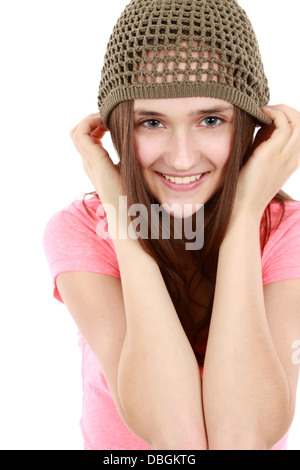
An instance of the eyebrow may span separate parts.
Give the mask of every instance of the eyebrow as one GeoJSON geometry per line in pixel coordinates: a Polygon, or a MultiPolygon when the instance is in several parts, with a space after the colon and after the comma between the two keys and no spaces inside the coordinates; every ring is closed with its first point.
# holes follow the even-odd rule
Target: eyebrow
{"type": "MultiPolygon", "coordinates": [[[[220,106],[208,108],[198,109],[189,113],[188,112],[188,116],[193,116],[204,115],[210,114],[210,115],[227,112],[235,110],[232,106],[228,106],[224,105],[226,106],[220,106]]],[[[138,108],[134,111],[134,115],[144,117],[142,116],[147,116],[166,117],[166,115],[162,113],[151,110],[150,110],[138,108]]]]}
{"type": "Polygon", "coordinates": [[[225,106],[219,106],[208,108],[204,108],[193,111],[192,111],[187,115],[192,115],[213,114],[223,113],[225,112],[232,111],[234,110],[233,106],[229,106],[223,105],[225,106]]]}

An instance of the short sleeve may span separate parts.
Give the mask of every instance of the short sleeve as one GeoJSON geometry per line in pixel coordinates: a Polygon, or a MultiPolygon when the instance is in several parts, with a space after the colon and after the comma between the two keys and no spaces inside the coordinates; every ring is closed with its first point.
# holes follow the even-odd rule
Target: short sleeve
{"type": "MultiPolygon", "coordinates": [[[[300,279],[300,203],[294,202],[288,202],[286,205],[285,213],[282,221],[277,229],[273,231],[265,247],[262,258],[262,273],[264,285],[279,281],[294,279],[300,279]]],[[[279,210],[274,208],[273,211],[279,210]]],[[[277,214],[274,215],[276,220],[277,214]]]]}
{"type": "Polygon", "coordinates": [[[47,260],[54,285],[53,295],[58,300],[63,302],[56,286],[56,278],[61,273],[69,271],[81,271],[98,273],[110,275],[119,278],[120,276],[118,264],[114,248],[111,240],[107,237],[101,237],[101,233],[104,233],[103,227],[104,221],[103,216],[104,212],[98,210],[101,204],[98,198],[94,197],[86,201],[85,207],[82,200],[75,201],[66,208],[52,216],[45,228],[43,238],[43,243],[45,255],[47,260]]]}

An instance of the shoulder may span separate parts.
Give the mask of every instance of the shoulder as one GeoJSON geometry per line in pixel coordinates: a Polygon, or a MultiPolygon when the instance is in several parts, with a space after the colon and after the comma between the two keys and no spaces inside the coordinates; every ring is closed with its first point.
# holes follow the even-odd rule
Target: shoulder
{"type": "Polygon", "coordinates": [[[101,204],[100,200],[95,195],[87,199],[77,199],[60,210],[53,215],[48,222],[45,229],[58,229],[62,226],[66,226],[70,224],[82,224],[86,227],[93,227],[95,223],[100,220],[99,214],[102,212],[97,209],[101,204]]]}
{"type": "MultiPolygon", "coordinates": [[[[270,205],[270,235],[269,240],[271,244],[284,238],[287,240],[287,237],[295,236],[299,235],[300,229],[300,202],[296,201],[286,201],[283,208],[280,204],[275,202],[270,205]]],[[[263,224],[263,229],[265,229],[265,224],[263,224]]]]}
{"type": "Polygon", "coordinates": [[[82,199],[74,201],[66,207],[53,215],[48,222],[44,230],[43,239],[44,252],[54,282],[59,273],[74,271],[87,272],[106,274],[116,277],[120,277],[117,258],[112,241],[108,235],[106,217],[101,203],[97,196],[93,196],[83,201],[82,199]]]}
{"type": "Polygon", "coordinates": [[[53,215],[48,222],[44,230],[44,245],[48,246],[60,240],[72,243],[79,239],[83,242],[97,238],[107,240],[111,245],[107,230],[107,223],[103,207],[98,197],[93,196],[88,198],[75,200],[67,206],[53,215]]]}
{"type": "MultiPolygon", "coordinates": [[[[290,222],[294,220],[300,220],[300,201],[285,201],[284,208],[284,214],[282,218],[282,222],[290,222]]],[[[276,217],[279,217],[282,211],[281,210],[281,204],[275,202],[270,205],[271,213],[273,215],[276,217]]]]}
{"type": "MultiPolygon", "coordinates": [[[[300,202],[288,201],[285,204],[284,211],[279,203],[273,203],[270,205],[271,227],[269,238],[263,250],[262,257],[262,266],[264,283],[274,282],[279,280],[296,279],[300,279],[300,202]]],[[[265,224],[261,229],[265,231],[265,224]]]]}

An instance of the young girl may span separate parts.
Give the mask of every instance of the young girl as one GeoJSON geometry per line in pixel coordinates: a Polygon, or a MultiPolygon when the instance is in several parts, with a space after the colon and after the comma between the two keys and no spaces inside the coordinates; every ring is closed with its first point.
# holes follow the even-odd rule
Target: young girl
{"type": "Polygon", "coordinates": [[[76,201],[51,219],[45,231],[45,250],[55,284],[54,295],[67,306],[81,333],[83,384],[83,414],[81,424],[86,449],[234,449],[286,449],[286,436],[293,419],[299,367],[292,352],[300,337],[300,205],[280,190],[300,164],[300,114],[286,105],[267,107],[269,90],[254,32],[245,13],[234,0],[132,0],[123,12],[112,33],[106,53],[99,91],[99,113],[88,116],[72,130],[71,134],[96,193],[83,201],[76,201]],[[108,128],[120,159],[120,164],[114,165],[100,142],[108,128]],[[151,210],[162,206],[170,218],[170,231],[164,232],[163,215],[151,210]],[[191,233],[204,235],[204,244],[188,245],[191,233]],[[191,227],[178,238],[173,230],[180,220],[182,228],[191,227]],[[261,127],[254,141],[255,126],[261,127]],[[134,219],[136,206],[141,217],[134,219]]]}

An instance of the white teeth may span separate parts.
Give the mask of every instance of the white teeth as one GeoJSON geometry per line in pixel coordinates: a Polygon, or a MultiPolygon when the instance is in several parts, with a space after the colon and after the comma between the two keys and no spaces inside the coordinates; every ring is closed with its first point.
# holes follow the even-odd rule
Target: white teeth
{"type": "Polygon", "coordinates": [[[182,184],[189,184],[192,182],[199,180],[203,174],[204,173],[197,175],[196,175],[189,177],[174,177],[162,174],[166,180],[170,181],[173,183],[181,185],[182,184]]]}

